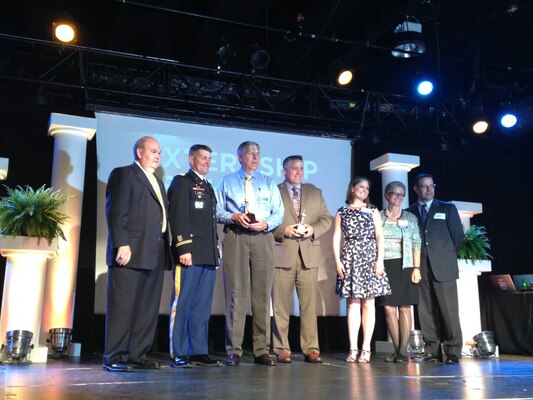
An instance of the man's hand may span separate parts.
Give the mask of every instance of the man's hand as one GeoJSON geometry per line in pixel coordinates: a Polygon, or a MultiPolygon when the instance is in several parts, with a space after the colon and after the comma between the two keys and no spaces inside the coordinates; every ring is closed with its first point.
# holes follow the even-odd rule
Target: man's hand
{"type": "Polygon", "coordinates": [[[244,228],[249,229],[250,223],[251,222],[247,214],[245,213],[234,213],[231,218],[234,223],[244,228]]]}
{"type": "Polygon", "coordinates": [[[131,258],[131,250],[129,245],[125,246],[120,246],[117,251],[116,260],[117,264],[121,266],[127,265],[131,258]]]}
{"type": "Polygon", "coordinates": [[[288,238],[306,238],[312,236],[314,232],[312,225],[304,224],[302,230],[301,225],[297,224],[293,225],[290,225],[286,227],[284,232],[284,236],[288,238]]]}
{"type": "Polygon", "coordinates": [[[192,254],[190,253],[186,253],[184,254],[179,256],[179,261],[181,265],[186,266],[191,266],[192,264],[192,254]]]}

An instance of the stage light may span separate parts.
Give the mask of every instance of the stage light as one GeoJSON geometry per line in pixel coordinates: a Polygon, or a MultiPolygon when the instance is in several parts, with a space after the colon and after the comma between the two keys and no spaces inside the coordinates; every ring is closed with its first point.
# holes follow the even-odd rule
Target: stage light
{"type": "Polygon", "coordinates": [[[409,336],[409,340],[407,348],[407,352],[411,355],[420,355],[424,353],[425,349],[425,344],[421,330],[412,330],[409,336]]]}
{"type": "Polygon", "coordinates": [[[484,119],[478,119],[473,122],[472,127],[472,132],[477,135],[481,136],[487,132],[489,127],[489,123],[484,119]]]}
{"type": "Polygon", "coordinates": [[[432,82],[428,80],[423,80],[419,82],[417,86],[417,93],[423,96],[426,96],[432,93],[434,88],[434,86],[432,82]]]}
{"type": "Polygon", "coordinates": [[[68,328],[53,328],[48,331],[50,336],[47,340],[47,343],[49,343],[52,351],[51,358],[60,358],[63,354],[68,353],[71,344],[72,334],[72,329],[68,328]]]}
{"type": "Polygon", "coordinates": [[[257,44],[253,44],[249,49],[250,55],[250,63],[253,69],[251,73],[259,72],[265,70],[268,66],[270,62],[270,57],[269,53],[257,44]]]}
{"type": "Polygon", "coordinates": [[[231,45],[231,44],[224,39],[220,39],[222,40],[217,44],[216,49],[216,56],[218,57],[219,61],[219,66],[222,65],[227,65],[230,60],[236,56],[236,54],[231,45]]]}
{"type": "Polygon", "coordinates": [[[512,128],[516,125],[518,121],[517,117],[514,113],[506,112],[501,116],[500,121],[501,126],[508,129],[512,128]]]}
{"type": "Polygon", "coordinates": [[[353,78],[353,73],[350,69],[346,69],[341,71],[338,75],[337,79],[337,83],[342,86],[348,85],[352,80],[353,78]]]}
{"type": "Polygon", "coordinates": [[[401,58],[409,58],[414,57],[425,52],[426,47],[422,37],[422,25],[414,16],[406,16],[405,20],[397,26],[394,30],[396,41],[393,49],[391,53],[394,57],[401,58]]]}
{"type": "Polygon", "coordinates": [[[68,14],[64,13],[53,21],[52,26],[53,40],[58,41],[62,43],[75,43],[77,40],[77,29],[72,19],[68,14]]]}
{"type": "Polygon", "coordinates": [[[476,357],[489,357],[494,355],[496,351],[496,343],[494,337],[494,333],[490,331],[482,331],[474,336],[473,339],[475,341],[475,345],[473,351],[473,355],[476,357]]]}
{"type": "Polygon", "coordinates": [[[31,343],[33,337],[33,333],[29,331],[25,330],[11,330],[6,333],[6,346],[2,345],[2,349],[5,353],[7,357],[7,362],[10,363],[16,362],[17,363],[29,363],[27,357],[33,347],[31,343]]]}

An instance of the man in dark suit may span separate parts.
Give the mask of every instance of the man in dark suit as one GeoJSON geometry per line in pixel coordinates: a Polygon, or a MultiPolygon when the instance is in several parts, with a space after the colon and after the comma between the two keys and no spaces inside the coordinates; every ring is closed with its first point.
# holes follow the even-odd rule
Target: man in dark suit
{"type": "Polygon", "coordinates": [[[459,276],[457,254],[464,240],[464,232],[457,209],[453,204],[440,201],[434,198],[436,186],[431,175],[427,174],[420,174],[415,179],[414,190],[418,196],[418,201],[410,206],[408,210],[417,216],[422,238],[421,262],[420,301],[418,308],[418,314],[422,332],[426,346],[426,353],[416,361],[435,362],[439,360],[440,345],[442,340],[447,364],[457,364],[461,355],[462,345],[462,336],[458,308],[457,280],[459,276]]]}
{"type": "Polygon", "coordinates": [[[291,301],[294,287],[296,287],[300,308],[300,343],[306,362],[315,363],[321,362],[318,338],[316,305],[317,275],[318,268],[323,266],[324,260],[321,250],[319,237],[331,227],[332,220],[324,200],[321,190],[310,184],[302,184],[304,165],[302,157],[297,154],[286,158],[283,163],[285,181],[278,185],[285,210],[283,222],[274,232],[277,261],[274,275],[273,296],[273,347],[279,363],[290,363],[292,360],[288,337],[291,301]]]}
{"type": "Polygon", "coordinates": [[[192,365],[207,366],[219,366],[220,362],[208,354],[208,331],[217,267],[220,263],[220,258],[217,243],[216,200],[213,188],[205,179],[210,167],[212,150],[206,145],[196,144],[189,149],[189,159],[190,169],[187,174],[175,176],[168,191],[170,205],[169,218],[175,249],[179,262],[174,271],[174,287],[170,315],[171,349],[172,367],[188,367],[192,365]]]}
{"type": "Polygon", "coordinates": [[[107,260],[108,270],[104,369],[117,372],[128,372],[134,369],[160,369],[160,363],[148,359],[146,355],[150,349],[154,338],[162,289],[164,269],[170,267],[170,235],[167,227],[168,203],[163,184],[154,174],[160,162],[160,146],[156,139],[149,137],[142,137],[135,144],[133,149],[135,162],[131,165],[114,169],[109,176],[106,192],[106,213],[108,229],[107,260]]]}

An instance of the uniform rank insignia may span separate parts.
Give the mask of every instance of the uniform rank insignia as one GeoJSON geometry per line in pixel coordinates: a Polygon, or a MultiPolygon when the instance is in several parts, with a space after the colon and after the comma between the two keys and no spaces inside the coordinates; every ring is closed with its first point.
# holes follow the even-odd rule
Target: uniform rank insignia
{"type": "Polygon", "coordinates": [[[194,204],[196,209],[203,209],[204,207],[204,202],[202,201],[195,201],[195,203],[194,204]]]}

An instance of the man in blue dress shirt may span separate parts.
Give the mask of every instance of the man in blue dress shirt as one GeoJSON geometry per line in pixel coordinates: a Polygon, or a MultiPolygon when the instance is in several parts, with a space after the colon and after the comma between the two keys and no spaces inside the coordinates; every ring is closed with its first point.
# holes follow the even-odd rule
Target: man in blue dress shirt
{"type": "Polygon", "coordinates": [[[228,366],[238,366],[243,352],[242,345],[246,316],[247,297],[251,291],[253,321],[253,351],[255,364],[273,366],[276,362],[269,356],[271,331],[270,326],[270,297],[272,288],[275,262],[273,230],[283,221],[284,209],[278,187],[271,178],[257,172],[260,162],[260,151],[258,143],[247,141],[240,144],[237,151],[241,169],[223,177],[216,190],[217,204],[217,222],[225,224],[223,244],[223,270],[226,307],[225,311],[226,321],[226,349],[228,356],[224,363],[228,366]]]}

